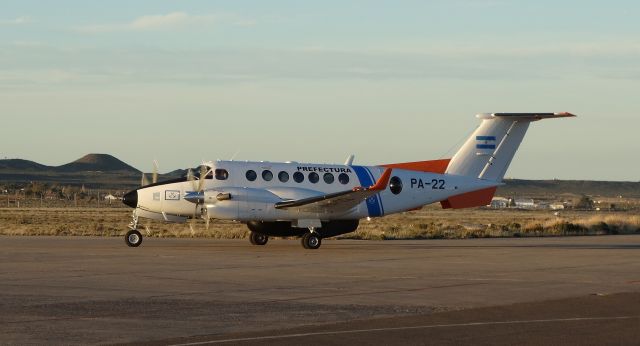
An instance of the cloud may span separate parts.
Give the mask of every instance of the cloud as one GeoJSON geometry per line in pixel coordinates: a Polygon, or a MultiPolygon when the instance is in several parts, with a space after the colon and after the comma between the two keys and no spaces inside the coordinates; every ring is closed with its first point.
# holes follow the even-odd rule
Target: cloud
{"type": "Polygon", "coordinates": [[[27,24],[33,22],[33,18],[26,16],[22,16],[13,19],[5,20],[0,20],[0,25],[20,25],[27,24]]]}
{"type": "Polygon", "coordinates": [[[177,26],[187,23],[189,20],[193,20],[194,18],[183,12],[174,12],[164,15],[149,15],[140,17],[131,22],[128,26],[136,30],[151,30],[160,29],[177,26]]]}
{"type": "Polygon", "coordinates": [[[204,27],[219,23],[227,23],[238,26],[252,26],[256,24],[255,20],[241,17],[237,15],[229,13],[218,14],[192,15],[185,12],[177,11],[172,13],[153,15],[145,15],[138,17],[127,23],[118,23],[91,25],[79,27],[74,30],[86,33],[98,33],[128,31],[155,31],[184,29],[193,26],[204,27]]]}
{"type": "Polygon", "coordinates": [[[141,16],[127,23],[107,24],[91,25],[78,28],[78,31],[92,33],[126,31],[147,31],[173,29],[181,27],[198,22],[202,23],[207,22],[212,22],[212,18],[206,18],[202,16],[193,16],[183,12],[172,12],[167,14],[153,15],[147,15],[141,16]]]}
{"type": "MultiPolygon", "coordinates": [[[[343,49],[314,45],[296,48],[221,47],[197,49],[140,47],[136,48],[71,48],[35,42],[18,42],[0,45],[0,51],[4,52],[0,69],[0,89],[39,87],[55,87],[156,84],[210,85],[224,83],[248,83],[282,79],[329,80],[362,79],[371,80],[426,79],[451,80],[528,80],[615,79],[638,80],[640,76],[637,62],[640,57],[640,43],[631,41],[607,42],[594,41],[542,46],[523,44],[518,46],[494,45],[454,45],[448,42],[418,48],[407,45],[378,50],[354,47],[343,49]]],[[[138,23],[147,27],[157,27],[158,23],[153,20],[138,23]]]]}

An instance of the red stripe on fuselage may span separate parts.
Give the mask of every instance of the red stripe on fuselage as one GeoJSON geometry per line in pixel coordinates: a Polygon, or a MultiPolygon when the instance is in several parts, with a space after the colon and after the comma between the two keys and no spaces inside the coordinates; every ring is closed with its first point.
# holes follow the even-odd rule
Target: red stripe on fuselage
{"type": "Polygon", "coordinates": [[[445,209],[451,208],[456,209],[485,206],[491,204],[491,201],[496,191],[497,187],[492,187],[483,189],[465,193],[458,195],[452,196],[445,200],[441,201],[442,208],[445,209]]]}
{"type": "Polygon", "coordinates": [[[408,170],[426,172],[444,174],[446,170],[451,159],[442,159],[438,160],[423,161],[400,163],[388,164],[380,165],[383,167],[390,168],[394,168],[408,170]]]}

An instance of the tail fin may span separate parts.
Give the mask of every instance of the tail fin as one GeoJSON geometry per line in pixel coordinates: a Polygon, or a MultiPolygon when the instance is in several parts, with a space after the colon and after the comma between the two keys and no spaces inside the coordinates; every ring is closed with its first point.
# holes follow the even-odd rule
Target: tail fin
{"type": "Polygon", "coordinates": [[[576,115],[566,113],[504,113],[482,114],[476,116],[482,120],[480,125],[451,160],[445,173],[451,174],[476,177],[480,179],[495,181],[501,181],[531,122],[543,119],[566,117],[572,117],[576,115]]]}

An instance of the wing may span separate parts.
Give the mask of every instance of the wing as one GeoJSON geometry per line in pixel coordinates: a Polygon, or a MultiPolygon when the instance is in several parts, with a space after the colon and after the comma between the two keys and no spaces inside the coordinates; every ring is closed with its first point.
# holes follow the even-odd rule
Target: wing
{"type": "Polygon", "coordinates": [[[392,168],[387,168],[382,175],[374,185],[367,187],[357,187],[351,190],[344,191],[307,198],[295,200],[279,202],[274,205],[276,209],[298,208],[302,211],[313,212],[333,212],[346,211],[354,207],[371,196],[386,189],[392,172],[392,168]]]}

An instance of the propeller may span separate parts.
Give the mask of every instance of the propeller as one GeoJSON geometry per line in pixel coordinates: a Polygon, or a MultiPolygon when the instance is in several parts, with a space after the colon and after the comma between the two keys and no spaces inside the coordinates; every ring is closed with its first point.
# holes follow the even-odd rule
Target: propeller
{"type": "MultiPolygon", "coordinates": [[[[151,183],[157,183],[158,179],[158,175],[159,165],[157,160],[153,160],[153,164],[152,177],[151,183]]],[[[150,184],[150,183],[145,173],[143,171],[141,179],[141,186],[145,186],[150,184]]]]}
{"type": "MultiPolygon", "coordinates": [[[[195,219],[198,213],[198,209],[204,202],[204,192],[206,177],[209,172],[209,168],[203,164],[200,168],[199,176],[196,178],[193,173],[192,169],[188,169],[187,174],[187,180],[191,182],[193,191],[186,194],[184,199],[195,204],[193,215],[192,219],[195,219]]],[[[208,230],[209,220],[205,207],[203,208],[201,212],[201,217],[205,219],[208,230]]]]}

